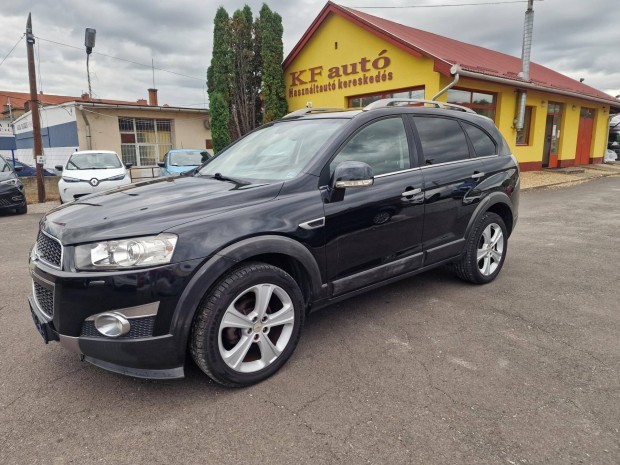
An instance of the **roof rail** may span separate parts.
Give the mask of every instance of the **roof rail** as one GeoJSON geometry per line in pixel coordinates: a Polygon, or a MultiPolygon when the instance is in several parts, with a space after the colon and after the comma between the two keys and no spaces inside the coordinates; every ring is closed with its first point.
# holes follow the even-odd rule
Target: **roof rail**
{"type": "Polygon", "coordinates": [[[437,108],[447,109],[476,114],[472,109],[459,105],[431,100],[417,99],[393,98],[389,98],[387,99],[382,99],[371,103],[364,108],[364,111],[395,106],[405,106],[409,104],[422,104],[419,106],[427,106],[431,105],[437,108]]]}
{"type": "Polygon", "coordinates": [[[283,118],[297,117],[316,112],[321,113],[319,112],[340,111],[345,111],[341,108],[331,108],[327,107],[321,108],[315,108],[311,107],[309,108],[303,108],[292,112],[284,116],[283,118]]]}

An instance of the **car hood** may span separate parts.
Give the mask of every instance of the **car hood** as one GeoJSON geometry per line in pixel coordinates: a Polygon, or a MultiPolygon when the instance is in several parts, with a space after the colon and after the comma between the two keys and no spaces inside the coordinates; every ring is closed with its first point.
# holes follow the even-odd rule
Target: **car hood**
{"type": "Polygon", "coordinates": [[[119,168],[93,169],[71,170],[66,169],[62,172],[63,176],[64,176],[87,181],[95,178],[99,180],[105,179],[123,174],[127,171],[125,167],[120,167],[119,168]]]}
{"type": "Polygon", "coordinates": [[[5,181],[16,177],[16,175],[11,171],[6,171],[4,172],[0,172],[0,181],[5,181]]]}
{"type": "Polygon", "coordinates": [[[69,245],[93,241],[158,234],[175,226],[226,211],[250,206],[276,198],[284,182],[265,184],[243,184],[204,177],[182,176],[172,176],[129,185],[116,189],[83,197],[76,201],[60,206],[41,219],[41,229],[57,238],[65,245],[69,245]]]}

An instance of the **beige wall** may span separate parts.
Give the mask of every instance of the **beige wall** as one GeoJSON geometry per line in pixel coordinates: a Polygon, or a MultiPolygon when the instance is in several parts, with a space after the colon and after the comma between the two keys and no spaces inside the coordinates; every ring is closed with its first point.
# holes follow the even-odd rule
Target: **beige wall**
{"type": "Polygon", "coordinates": [[[211,139],[211,131],[205,128],[204,121],[208,119],[208,114],[202,113],[150,110],[132,110],[97,108],[90,109],[84,108],[84,110],[78,111],[76,116],[80,149],[85,150],[89,149],[86,125],[84,115],[88,120],[91,130],[91,149],[111,150],[121,154],[121,142],[118,121],[118,117],[127,117],[151,119],[161,119],[172,120],[172,136],[173,148],[191,148],[206,149],[206,139],[211,139]]]}

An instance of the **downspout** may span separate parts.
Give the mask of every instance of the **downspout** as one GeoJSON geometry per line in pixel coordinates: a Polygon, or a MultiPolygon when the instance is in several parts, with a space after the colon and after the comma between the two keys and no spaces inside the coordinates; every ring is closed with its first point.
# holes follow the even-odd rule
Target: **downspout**
{"type": "MultiPolygon", "coordinates": [[[[534,13],[533,8],[533,0],[528,0],[528,6],[525,16],[522,52],[522,69],[520,76],[524,81],[529,82],[530,80],[530,58],[532,42],[534,13]]],[[[518,105],[519,109],[518,116],[516,121],[515,128],[519,131],[523,129],[525,116],[527,92],[522,90],[520,92],[518,105]]]]}
{"type": "Polygon", "coordinates": [[[434,101],[440,96],[456,85],[459,82],[460,76],[459,74],[461,70],[459,65],[457,64],[456,64],[451,67],[450,72],[454,77],[454,80],[444,88],[434,95],[431,100],[434,101]]]}
{"type": "Polygon", "coordinates": [[[82,105],[81,104],[78,108],[86,126],[86,130],[87,146],[88,150],[92,150],[91,133],[91,129],[89,121],[86,115],[82,105]]]}

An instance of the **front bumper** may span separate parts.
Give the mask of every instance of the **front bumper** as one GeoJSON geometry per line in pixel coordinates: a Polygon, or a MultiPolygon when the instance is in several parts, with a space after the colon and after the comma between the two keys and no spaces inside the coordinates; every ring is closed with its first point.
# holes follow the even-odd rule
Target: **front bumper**
{"type": "Polygon", "coordinates": [[[26,199],[24,191],[17,186],[0,186],[0,209],[9,209],[22,207],[26,205],[26,199]]]}
{"type": "Polygon", "coordinates": [[[63,203],[74,201],[81,197],[89,194],[101,192],[124,186],[131,183],[129,177],[124,178],[126,179],[115,181],[110,181],[104,180],[100,181],[98,185],[94,187],[87,181],[72,182],[68,182],[62,179],[59,180],[58,187],[60,196],[63,203]]]}
{"type": "Polygon", "coordinates": [[[117,272],[72,272],[62,271],[49,266],[35,257],[30,260],[30,271],[33,282],[33,291],[28,300],[35,325],[45,342],[59,341],[62,346],[79,354],[82,359],[107,370],[142,378],[179,378],[184,376],[185,346],[186,335],[172,327],[172,320],[179,298],[196,267],[200,264],[199,260],[148,269],[117,272]],[[95,330],[93,316],[112,311],[125,315],[132,326],[130,332],[118,338],[107,337],[95,330]]]}

